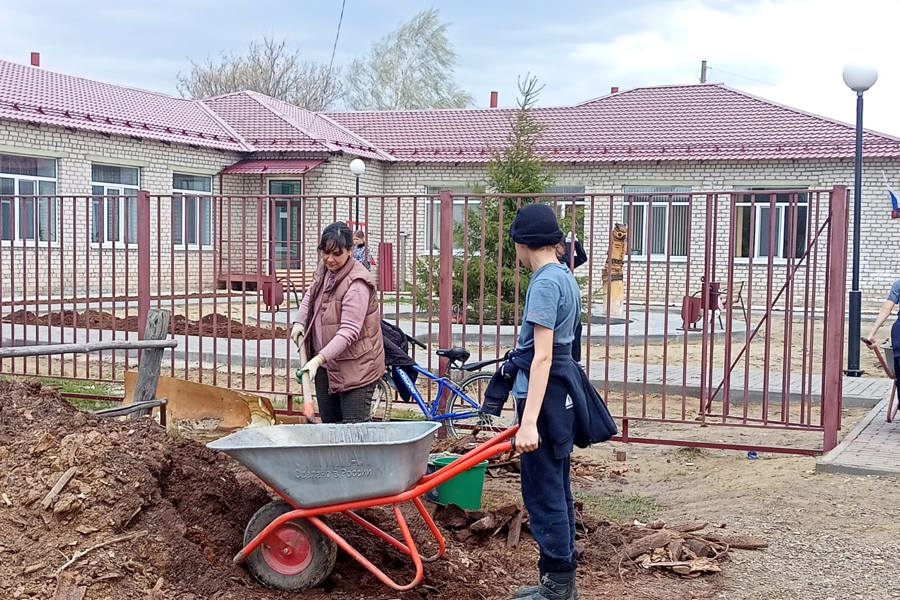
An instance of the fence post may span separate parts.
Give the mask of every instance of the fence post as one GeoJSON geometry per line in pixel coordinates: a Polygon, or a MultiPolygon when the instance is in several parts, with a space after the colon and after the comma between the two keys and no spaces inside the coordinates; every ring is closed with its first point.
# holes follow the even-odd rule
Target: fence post
{"type": "Polygon", "coordinates": [[[150,234],[151,230],[150,223],[151,208],[149,192],[141,189],[138,193],[137,233],[138,243],[138,332],[139,339],[145,339],[145,335],[150,307],[151,292],[150,287],[150,263],[151,241],[150,234]]]}
{"type": "MultiPolygon", "coordinates": [[[[453,262],[453,197],[449,191],[443,191],[440,196],[439,263],[439,318],[438,339],[439,347],[448,348],[452,346],[453,262]]],[[[442,377],[448,374],[448,359],[441,357],[439,364],[439,373],[442,377]]],[[[439,400],[439,409],[441,413],[445,412],[448,395],[446,391],[439,400]]]]}
{"type": "Polygon", "coordinates": [[[825,318],[825,346],[828,350],[824,358],[822,394],[822,421],[824,430],[823,451],[827,452],[833,449],[837,444],[842,396],[847,257],[848,225],[848,211],[847,190],[846,186],[835,186],[830,195],[829,217],[831,221],[828,238],[828,288],[824,291],[827,297],[828,309],[825,318]]]}

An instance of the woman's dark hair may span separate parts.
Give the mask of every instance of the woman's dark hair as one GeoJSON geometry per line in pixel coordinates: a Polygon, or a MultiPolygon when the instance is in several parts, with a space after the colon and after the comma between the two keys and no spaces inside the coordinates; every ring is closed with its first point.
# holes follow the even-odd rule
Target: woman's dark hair
{"type": "Polygon", "coordinates": [[[337,249],[351,250],[353,245],[351,231],[347,224],[343,222],[337,222],[329,225],[323,230],[318,250],[327,253],[333,252],[337,249]]]}

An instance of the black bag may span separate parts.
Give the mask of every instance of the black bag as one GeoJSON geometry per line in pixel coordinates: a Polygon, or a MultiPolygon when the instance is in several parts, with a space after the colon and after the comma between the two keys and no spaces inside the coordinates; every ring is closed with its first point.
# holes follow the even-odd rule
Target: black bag
{"type": "Polygon", "coordinates": [[[575,444],[583,448],[593,444],[605,442],[617,435],[618,431],[616,424],[600,394],[590,382],[585,372],[579,368],[583,381],[583,388],[586,392],[585,403],[575,402],[573,407],[576,411],[575,426],[575,444]]]}

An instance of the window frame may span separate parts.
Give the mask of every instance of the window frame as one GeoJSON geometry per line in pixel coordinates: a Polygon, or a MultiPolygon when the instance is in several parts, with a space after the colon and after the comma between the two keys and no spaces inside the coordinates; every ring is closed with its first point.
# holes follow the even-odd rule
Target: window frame
{"type": "MultiPolygon", "coordinates": [[[[453,206],[481,206],[481,193],[472,192],[472,186],[455,184],[442,186],[430,185],[425,185],[426,203],[425,228],[422,250],[426,252],[440,253],[439,239],[439,231],[434,231],[434,238],[431,237],[436,217],[439,213],[439,195],[444,191],[451,191],[454,197],[453,206]]],[[[541,200],[553,200],[558,213],[558,218],[566,217],[572,206],[584,209],[588,203],[586,199],[586,185],[567,185],[565,186],[553,186],[544,194],[554,194],[554,198],[545,197],[541,200]],[[581,199],[572,201],[573,197],[581,199]],[[568,188],[563,190],[558,188],[568,188]]],[[[582,229],[587,226],[586,209],[581,216],[584,223],[582,229]]],[[[461,256],[464,252],[460,249],[456,249],[454,253],[461,256]]],[[[454,217],[454,225],[457,223],[454,217]]]]}
{"type": "Polygon", "coordinates": [[[24,154],[13,154],[5,152],[0,152],[4,156],[11,156],[53,161],[54,176],[16,174],[0,172],[0,178],[13,180],[14,189],[12,195],[0,195],[0,244],[5,246],[58,247],[60,243],[61,231],[61,216],[59,210],[58,193],[58,159],[24,154]],[[34,204],[35,218],[34,222],[35,228],[31,237],[24,237],[22,229],[24,206],[24,200],[33,200],[34,204]],[[11,235],[10,239],[2,239],[2,205],[6,202],[10,202],[12,212],[11,235]],[[40,239],[40,207],[42,200],[48,202],[48,217],[47,226],[54,234],[46,240],[40,239]],[[21,194],[21,184],[24,180],[34,184],[34,194],[21,194]],[[52,183],[55,191],[51,194],[40,194],[41,183],[52,183]],[[51,222],[55,227],[50,227],[51,222]]]}
{"type": "Polygon", "coordinates": [[[304,196],[307,185],[304,175],[275,175],[265,178],[266,202],[265,208],[269,247],[269,257],[272,267],[276,270],[299,270],[299,265],[303,263],[303,249],[301,243],[305,236],[307,202],[304,196]],[[299,182],[300,189],[298,194],[272,194],[272,182],[299,182]],[[283,224],[285,232],[285,239],[275,240],[282,235],[277,232],[283,224]],[[296,223],[297,240],[293,240],[291,225],[296,223]],[[296,219],[291,218],[293,210],[297,210],[296,219]],[[289,266],[278,266],[286,264],[289,266]]]}
{"type": "Polygon", "coordinates": [[[189,251],[193,250],[208,251],[214,248],[215,241],[214,228],[215,220],[213,196],[214,177],[210,176],[173,172],[172,195],[170,209],[172,244],[173,249],[179,251],[189,251]],[[203,178],[209,180],[209,191],[200,191],[183,189],[175,187],[175,177],[203,178]],[[195,238],[198,242],[188,243],[186,211],[188,197],[193,197],[195,201],[194,221],[196,225],[195,238]],[[201,223],[203,213],[202,204],[208,203],[209,224],[208,237],[208,243],[201,239],[202,228],[201,223]],[[176,244],[174,236],[175,222],[175,202],[181,203],[181,224],[179,228],[181,232],[181,242],[176,244]]]}
{"type": "Polygon", "coordinates": [[[671,218],[672,207],[679,206],[690,207],[693,185],[667,184],[655,184],[653,185],[623,185],[622,220],[631,230],[631,225],[628,221],[629,206],[642,208],[642,248],[640,253],[634,253],[633,248],[634,232],[629,230],[629,247],[625,259],[637,262],[686,262],[690,251],[691,237],[690,238],[691,216],[689,207],[686,215],[685,246],[685,254],[672,254],[668,225],[671,218]],[[648,252],[651,246],[652,233],[649,229],[649,220],[647,216],[654,207],[662,208],[665,212],[664,246],[667,252],[662,253],[648,252]],[[675,200],[675,196],[684,196],[686,200],[675,200]],[[629,200],[629,198],[646,198],[646,200],[629,200]],[[661,201],[654,202],[654,197],[661,197],[661,201]],[[670,195],[672,200],[667,200],[670,195]]]}
{"type": "Polygon", "coordinates": [[[133,218],[136,224],[138,215],[138,203],[137,199],[142,177],[141,168],[134,166],[91,162],[91,199],[89,233],[93,247],[124,249],[132,249],[138,247],[137,228],[135,224],[134,241],[128,234],[129,216],[129,207],[133,206],[134,212],[133,218]],[[95,181],[93,174],[93,166],[115,167],[122,169],[134,169],[137,173],[137,185],[95,181]],[[118,239],[111,241],[109,237],[109,208],[111,198],[116,198],[118,239]],[[101,237],[100,242],[94,239],[96,207],[99,203],[102,212],[100,220],[102,224],[101,237]],[[121,194],[112,195],[108,192],[112,189],[119,189],[121,194]],[[102,188],[102,194],[95,194],[95,188],[102,188]],[[122,219],[120,215],[125,215],[126,219],[122,219]],[[133,196],[126,193],[133,192],[133,196]]]}
{"type": "MultiPolygon", "coordinates": [[[[807,228],[805,232],[805,241],[804,245],[808,243],[810,234],[808,225],[810,205],[809,187],[805,185],[791,186],[772,186],[743,186],[735,189],[735,196],[739,199],[734,203],[735,213],[743,207],[748,207],[756,213],[753,217],[755,233],[753,244],[754,256],[734,256],[734,261],[739,264],[768,264],[770,259],[768,254],[760,255],[760,237],[763,230],[759,227],[761,210],[771,209],[770,195],[775,192],[776,198],[775,204],[777,216],[776,221],[776,253],[771,259],[774,264],[787,264],[789,260],[799,260],[798,256],[790,258],[783,255],[785,243],[790,242],[784,238],[791,233],[785,230],[786,214],[791,207],[791,192],[798,194],[798,200],[795,205],[797,210],[805,207],[807,228]],[[741,199],[748,196],[766,196],[766,201],[742,201],[741,199]],[[779,196],[787,196],[787,201],[779,202],[779,196]]],[[[735,252],[740,246],[743,232],[735,230],[735,252]]],[[[737,228],[737,220],[731,225],[737,228]]]]}

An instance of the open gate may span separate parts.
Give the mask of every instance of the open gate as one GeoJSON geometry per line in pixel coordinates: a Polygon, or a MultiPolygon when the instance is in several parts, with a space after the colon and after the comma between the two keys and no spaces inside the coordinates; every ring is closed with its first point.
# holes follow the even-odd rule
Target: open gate
{"type": "Polygon", "coordinates": [[[576,230],[589,261],[574,271],[585,294],[585,311],[583,364],[621,424],[620,441],[808,454],[821,453],[835,446],[840,425],[847,234],[847,189],[839,187],[829,190],[755,190],[699,193],[667,191],[612,195],[546,196],[535,198],[442,195],[441,200],[441,248],[454,247],[440,256],[440,346],[475,343],[480,355],[501,353],[513,345],[524,291],[523,276],[508,258],[512,248],[501,243],[515,210],[524,201],[542,200],[554,203],[568,229],[576,230]],[[627,226],[628,254],[622,265],[623,313],[614,315],[607,255],[611,231],[617,222],[627,226]],[[509,290],[510,273],[484,266],[485,249],[513,271],[514,289],[509,290]],[[458,324],[452,314],[467,306],[468,319],[458,324]]]}

